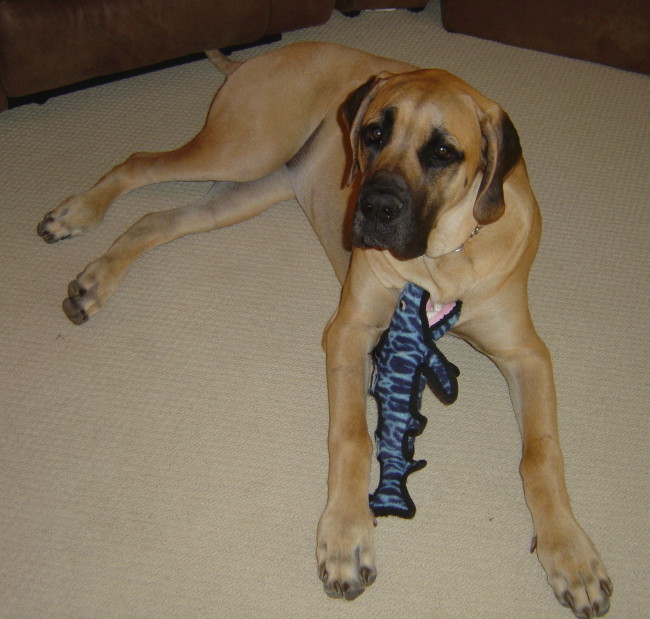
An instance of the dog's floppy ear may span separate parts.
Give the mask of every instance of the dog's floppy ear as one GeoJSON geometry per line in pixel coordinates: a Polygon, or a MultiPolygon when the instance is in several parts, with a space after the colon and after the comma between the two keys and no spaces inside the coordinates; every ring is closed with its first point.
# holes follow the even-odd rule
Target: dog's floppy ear
{"type": "Polygon", "coordinates": [[[350,131],[350,141],[352,149],[352,155],[350,169],[346,182],[347,186],[351,184],[359,168],[357,154],[359,134],[362,122],[368,107],[387,78],[389,74],[382,74],[372,77],[349,95],[342,107],[343,115],[350,131]]]}
{"type": "Polygon", "coordinates": [[[474,207],[474,217],[479,224],[489,224],[500,218],[505,210],[503,187],[504,179],[520,159],[522,152],[518,134],[508,115],[495,103],[489,102],[492,104],[479,110],[479,122],[485,145],[485,155],[486,164],[474,207]]]}

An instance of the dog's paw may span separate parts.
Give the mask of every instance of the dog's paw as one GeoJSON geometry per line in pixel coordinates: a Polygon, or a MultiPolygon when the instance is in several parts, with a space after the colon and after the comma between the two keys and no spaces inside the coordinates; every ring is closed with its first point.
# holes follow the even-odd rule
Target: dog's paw
{"type": "Polygon", "coordinates": [[[89,264],[68,286],[68,296],[63,303],[63,311],[72,323],[79,325],[84,323],[100,309],[117,288],[122,279],[123,275],[112,265],[110,260],[103,256],[89,264]]]}
{"type": "Polygon", "coordinates": [[[341,514],[331,509],[327,508],[321,518],[318,529],[317,557],[319,576],[323,583],[325,592],[332,598],[343,598],[347,600],[353,600],[363,593],[376,579],[375,558],[373,536],[374,518],[368,507],[361,514],[355,515],[349,513],[341,514]]]}
{"type": "Polygon", "coordinates": [[[537,551],[538,557],[547,574],[548,581],[561,605],[571,609],[578,618],[587,619],[605,615],[609,609],[613,586],[602,561],[594,545],[588,536],[576,523],[563,532],[556,532],[537,539],[537,551]]]}
{"type": "Polygon", "coordinates": [[[81,196],[72,196],[64,201],[53,210],[47,213],[37,227],[37,234],[48,243],[54,243],[70,237],[79,235],[100,222],[101,218],[84,200],[81,196]]]}

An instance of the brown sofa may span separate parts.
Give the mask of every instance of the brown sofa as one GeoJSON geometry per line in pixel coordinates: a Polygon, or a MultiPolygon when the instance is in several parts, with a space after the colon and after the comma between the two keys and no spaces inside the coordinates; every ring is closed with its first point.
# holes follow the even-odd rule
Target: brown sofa
{"type": "Polygon", "coordinates": [[[52,94],[125,73],[191,57],[209,49],[247,45],[289,31],[326,22],[335,8],[346,11],[374,8],[422,8],[428,0],[0,0],[0,111],[12,104],[32,100],[43,100],[52,94]]]}
{"type": "Polygon", "coordinates": [[[650,73],[650,0],[441,0],[443,25],[449,31],[467,34],[504,43],[596,62],[636,72],[650,73]]]}
{"type": "Polygon", "coordinates": [[[0,0],[0,110],[7,108],[9,98],[19,98],[100,77],[145,67],[205,50],[253,43],[266,36],[322,23],[329,20],[336,0],[0,0]]]}

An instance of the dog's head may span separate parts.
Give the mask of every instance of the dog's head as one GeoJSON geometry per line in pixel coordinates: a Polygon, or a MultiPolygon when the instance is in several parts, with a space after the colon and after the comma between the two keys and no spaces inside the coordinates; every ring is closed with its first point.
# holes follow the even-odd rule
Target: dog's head
{"type": "Polygon", "coordinates": [[[353,155],[349,181],[361,170],[362,177],[352,225],[352,241],[355,246],[389,249],[400,259],[411,259],[424,255],[442,214],[460,203],[480,176],[480,182],[473,208],[474,219],[480,224],[492,223],[501,217],[505,208],[503,190],[504,179],[521,157],[521,149],[517,133],[509,118],[501,108],[458,78],[440,70],[422,70],[404,74],[375,77],[352,93],[344,104],[343,111],[350,128],[353,155]]]}

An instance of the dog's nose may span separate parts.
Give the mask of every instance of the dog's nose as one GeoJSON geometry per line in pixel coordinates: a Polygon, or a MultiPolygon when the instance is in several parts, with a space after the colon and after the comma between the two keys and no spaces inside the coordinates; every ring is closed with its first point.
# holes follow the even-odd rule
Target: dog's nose
{"type": "Polygon", "coordinates": [[[403,206],[402,200],[395,194],[381,190],[371,190],[363,194],[359,207],[362,213],[367,220],[374,221],[381,224],[387,224],[394,220],[399,214],[403,206]]]}

